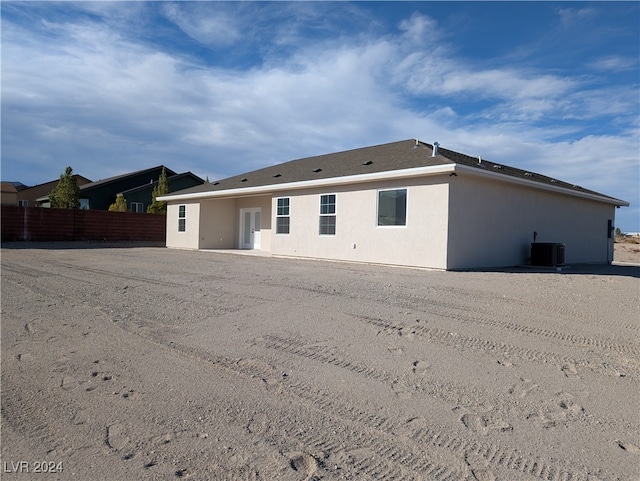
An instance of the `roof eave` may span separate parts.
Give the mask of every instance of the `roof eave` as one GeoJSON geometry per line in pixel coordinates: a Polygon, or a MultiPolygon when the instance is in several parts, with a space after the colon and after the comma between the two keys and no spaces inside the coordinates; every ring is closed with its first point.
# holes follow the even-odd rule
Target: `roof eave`
{"type": "Polygon", "coordinates": [[[349,184],[371,182],[382,180],[400,179],[413,177],[437,175],[454,172],[454,164],[422,167],[355,175],[276,184],[271,184],[260,186],[183,194],[161,196],[157,200],[166,201],[177,201],[252,195],[312,188],[317,187],[329,187],[349,184]]]}
{"type": "Polygon", "coordinates": [[[523,179],[499,173],[487,171],[457,163],[448,164],[363,174],[276,184],[270,184],[259,186],[182,194],[168,195],[157,198],[161,201],[191,201],[207,199],[256,195],[319,187],[327,187],[359,183],[437,175],[458,172],[548,191],[583,198],[618,206],[629,206],[628,202],[610,197],[586,192],[572,190],[564,187],[546,184],[538,181],[523,179]]]}
{"type": "Polygon", "coordinates": [[[552,185],[533,180],[529,180],[494,172],[481,170],[476,168],[460,164],[456,164],[454,171],[492,179],[539,189],[587,199],[610,204],[617,206],[629,206],[629,202],[602,195],[576,190],[572,190],[565,187],[552,185]]]}

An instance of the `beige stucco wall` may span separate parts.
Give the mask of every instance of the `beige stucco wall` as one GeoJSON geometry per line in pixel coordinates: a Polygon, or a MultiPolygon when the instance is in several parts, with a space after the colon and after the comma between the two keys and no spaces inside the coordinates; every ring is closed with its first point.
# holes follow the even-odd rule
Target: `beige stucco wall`
{"type": "Polygon", "coordinates": [[[607,237],[607,220],[614,220],[615,210],[614,206],[586,199],[460,174],[451,178],[450,195],[449,239],[447,269],[519,265],[528,263],[534,230],[538,233],[537,242],[565,242],[565,263],[605,263],[612,260],[613,245],[607,237]]]}
{"type": "Polygon", "coordinates": [[[199,244],[198,239],[199,234],[200,202],[194,202],[168,203],[167,208],[166,245],[169,247],[193,249],[198,249],[199,244]],[[178,232],[178,219],[179,205],[186,205],[186,215],[185,232],[178,232]]]}
{"type": "Polygon", "coordinates": [[[204,249],[231,249],[236,247],[237,232],[236,199],[210,199],[201,201],[200,218],[199,248],[204,249]]]}
{"type": "Polygon", "coordinates": [[[264,195],[214,199],[169,204],[167,218],[167,247],[199,249],[239,249],[240,214],[244,208],[261,208],[261,250],[277,255],[448,269],[461,269],[520,265],[528,263],[534,230],[538,233],[537,242],[565,242],[566,263],[607,263],[613,259],[613,243],[607,236],[607,220],[614,221],[615,207],[605,203],[459,172],[454,178],[446,175],[301,190],[264,195]],[[407,188],[407,226],[377,226],[377,202],[379,189],[407,188]],[[321,194],[336,194],[336,236],[319,236],[319,204],[321,194]],[[290,235],[275,234],[277,201],[279,197],[290,197],[290,235]],[[179,205],[187,205],[186,233],[177,232],[179,205]]]}
{"type": "Polygon", "coordinates": [[[207,199],[201,201],[168,203],[167,210],[167,230],[166,243],[167,247],[198,249],[234,249],[239,247],[239,224],[241,208],[261,208],[261,250],[269,251],[271,246],[271,196],[251,196],[253,197],[233,198],[207,199]],[[186,205],[186,232],[178,232],[178,205],[186,205]]]}
{"type": "Polygon", "coordinates": [[[424,267],[446,268],[447,216],[448,187],[442,178],[431,177],[417,180],[354,185],[328,189],[288,192],[274,196],[272,205],[274,230],[272,238],[271,252],[276,255],[294,256],[424,267]],[[407,226],[377,227],[377,207],[378,189],[407,188],[407,226]],[[336,194],[336,236],[319,236],[319,203],[321,194],[336,194]],[[275,223],[276,201],[277,197],[290,197],[290,218],[291,230],[289,235],[275,235],[275,223]]]}

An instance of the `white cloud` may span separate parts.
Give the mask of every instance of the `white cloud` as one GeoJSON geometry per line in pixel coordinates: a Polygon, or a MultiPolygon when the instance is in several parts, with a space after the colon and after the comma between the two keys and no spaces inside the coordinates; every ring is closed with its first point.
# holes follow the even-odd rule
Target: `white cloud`
{"type": "Polygon", "coordinates": [[[210,4],[199,2],[179,2],[162,4],[162,10],[165,16],[177,25],[190,37],[201,43],[209,46],[233,44],[241,38],[241,32],[234,15],[229,14],[223,3],[215,4],[215,15],[211,15],[210,4]]]}
{"type": "Polygon", "coordinates": [[[437,24],[434,20],[427,16],[416,12],[411,17],[400,22],[399,27],[403,33],[404,41],[408,41],[415,45],[421,45],[423,48],[427,46],[426,44],[432,43],[438,39],[441,35],[437,24]]]}
{"type": "Polygon", "coordinates": [[[587,65],[590,67],[597,70],[611,72],[619,72],[632,70],[638,68],[638,58],[626,57],[618,55],[614,55],[601,58],[587,65]]]}
{"type": "Polygon", "coordinates": [[[561,8],[557,10],[561,21],[564,26],[574,25],[580,22],[584,22],[586,20],[591,19],[596,17],[598,13],[595,8],[561,8]]]}
{"type": "MultiPolygon", "coordinates": [[[[614,87],[535,68],[496,65],[490,69],[455,55],[449,45],[442,41],[436,22],[423,15],[414,15],[401,22],[399,35],[338,37],[313,43],[302,43],[298,25],[290,25],[272,33],[279,42],[297,46],[287,58],[266,57],[264,63],[245,70],[196,64],[189,53],[182,56],[133,40],[113,26],[84,21],[57,23],[50,19],[44,37],[3,20],[3,158],[30,164],[33,178],[10,179],[35,184],[56,177],[69,162],[79,174],[99,178],[163,163],[175,170],[188,170],[213,179],[300,157],[414,137],[429,142],[438,141],[445,147],[546,174],[634,202],[638,192],[637,105],[627,99],[638,97],[634,87],[614,87]],[[607,122],[612,132],[580,137],[582,119],[607,122]],[[467,112],[458,106],[468,101],[478,108],[467,112]]],[[[240,40],[239,31],[256,36],[260,33],[245,24],[252,19],[225,13],[220,17],[198,15],[198,5],[162,4],[163,13],[197,41],[213,47],[240,40]]],[[[308,16],[320,22],[311,5],[308,16]]],[[[609,65],[622,63],[609,58],[609,65]]]]}

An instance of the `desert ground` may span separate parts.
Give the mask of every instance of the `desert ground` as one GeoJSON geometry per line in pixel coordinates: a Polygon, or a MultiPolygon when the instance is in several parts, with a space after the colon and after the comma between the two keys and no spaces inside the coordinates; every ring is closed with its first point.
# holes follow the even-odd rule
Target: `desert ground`
{"type": "Polygon", "coordinates": [[[450,272],[212,252],[197,252],[128,245],[4,244],[1,253],[1,346],[2,480],[13,480],[387,480],[558,480],[640,480],[640,255],[630,247],[616,248],[616,266],[572,266],[564,270],[521,268],[467,272],[450,272]]]}

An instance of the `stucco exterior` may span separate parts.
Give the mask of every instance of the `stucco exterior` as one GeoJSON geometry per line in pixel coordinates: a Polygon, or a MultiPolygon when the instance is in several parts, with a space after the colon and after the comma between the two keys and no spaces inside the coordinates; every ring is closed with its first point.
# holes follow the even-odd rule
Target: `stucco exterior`
{"type": "Polygon", "coordinates": [[[201,206],[200,202],[189,202],[179,204],[185,206],[186,215],[185,232],[178,232],[178,219],[179,211],[178,204],[174,205],[170,204],[167,205],[167,246],[170,247],[190,249],[199,249],[199,244],[198,240],[199,238],[201,225],[200,220],[200,216],[201,206]]]}
{"type": "Polygon", "coordinates": [[[206,199],[196,202],[181,202],[175,203],[169,202],[167,206],[167,247],[190,249],[240,249],[240,215],[243,209],[260,209],[262,213],[260,226],[262,234],[261,250],[269,252],[271,248],[271,196],[248,196],[250,197],[206,199]],[[178,215],[181,204],[185,206],[185,232],[178,231],[178,215]]]}
{"type": "Polygon", "coordinates": [[[608,221],[614,221],[615,206],[591,200],[533,188],[526,186],[504,183],[497,180],[458,174],[450,183],[447,269],[520,265],[529,263],[531,245],[536,231],[538,242],[565,243],[565,263],[605,263],[613,260],[613,240],[607,236],[608,221]]]}
{"type": "MultiPolygon", "coordinates": [[[[454,270],[522,265],[530,261],[532,241],[544,243],[565,243],[565,263],[607,263],[613,260],[612,228],[615,224],[615,209],[629,203],[555,179],[410,140],[299,160],[277,165],[164,197],[168,203],[167,247],[196,249],[229,249],[252,248],[276,255],[454,270]],[[390,191],[402,198],[402,221],[386,226],[378,213],[379,191],[390,191]],[[332,221],[335,214],[335,231],[320,233],[321,196],[331,196],[332,221]],[[286,199],[287,210],[286,219],[290,231],[278,233],[278,199],[286,199]],[[178,231],[180,206],[184,206],[186,229],[178,231]]],[[[392,199],[391,208],[398,209],[398,202],[392,199]]]]}
{"type": "Polygon", "coordinates": [[[331,189],[317,189],[301,192],[283,192],[273,197],[273,210],[278,197],[290,197],[291,209],[291,234],[275,234],[272,239],[271,253],[275,255],[304,257],[410,266],[446,268],[447,183],[435,178],[419,180],[388,182],[360,185],[354,187],[342,186],[331,189]],[[407,226],[377,226],[377,190],[407,188],[407,226]],[[319,203],[321,194],[336,194],[336,235],[319,235],[319,203]]]}

